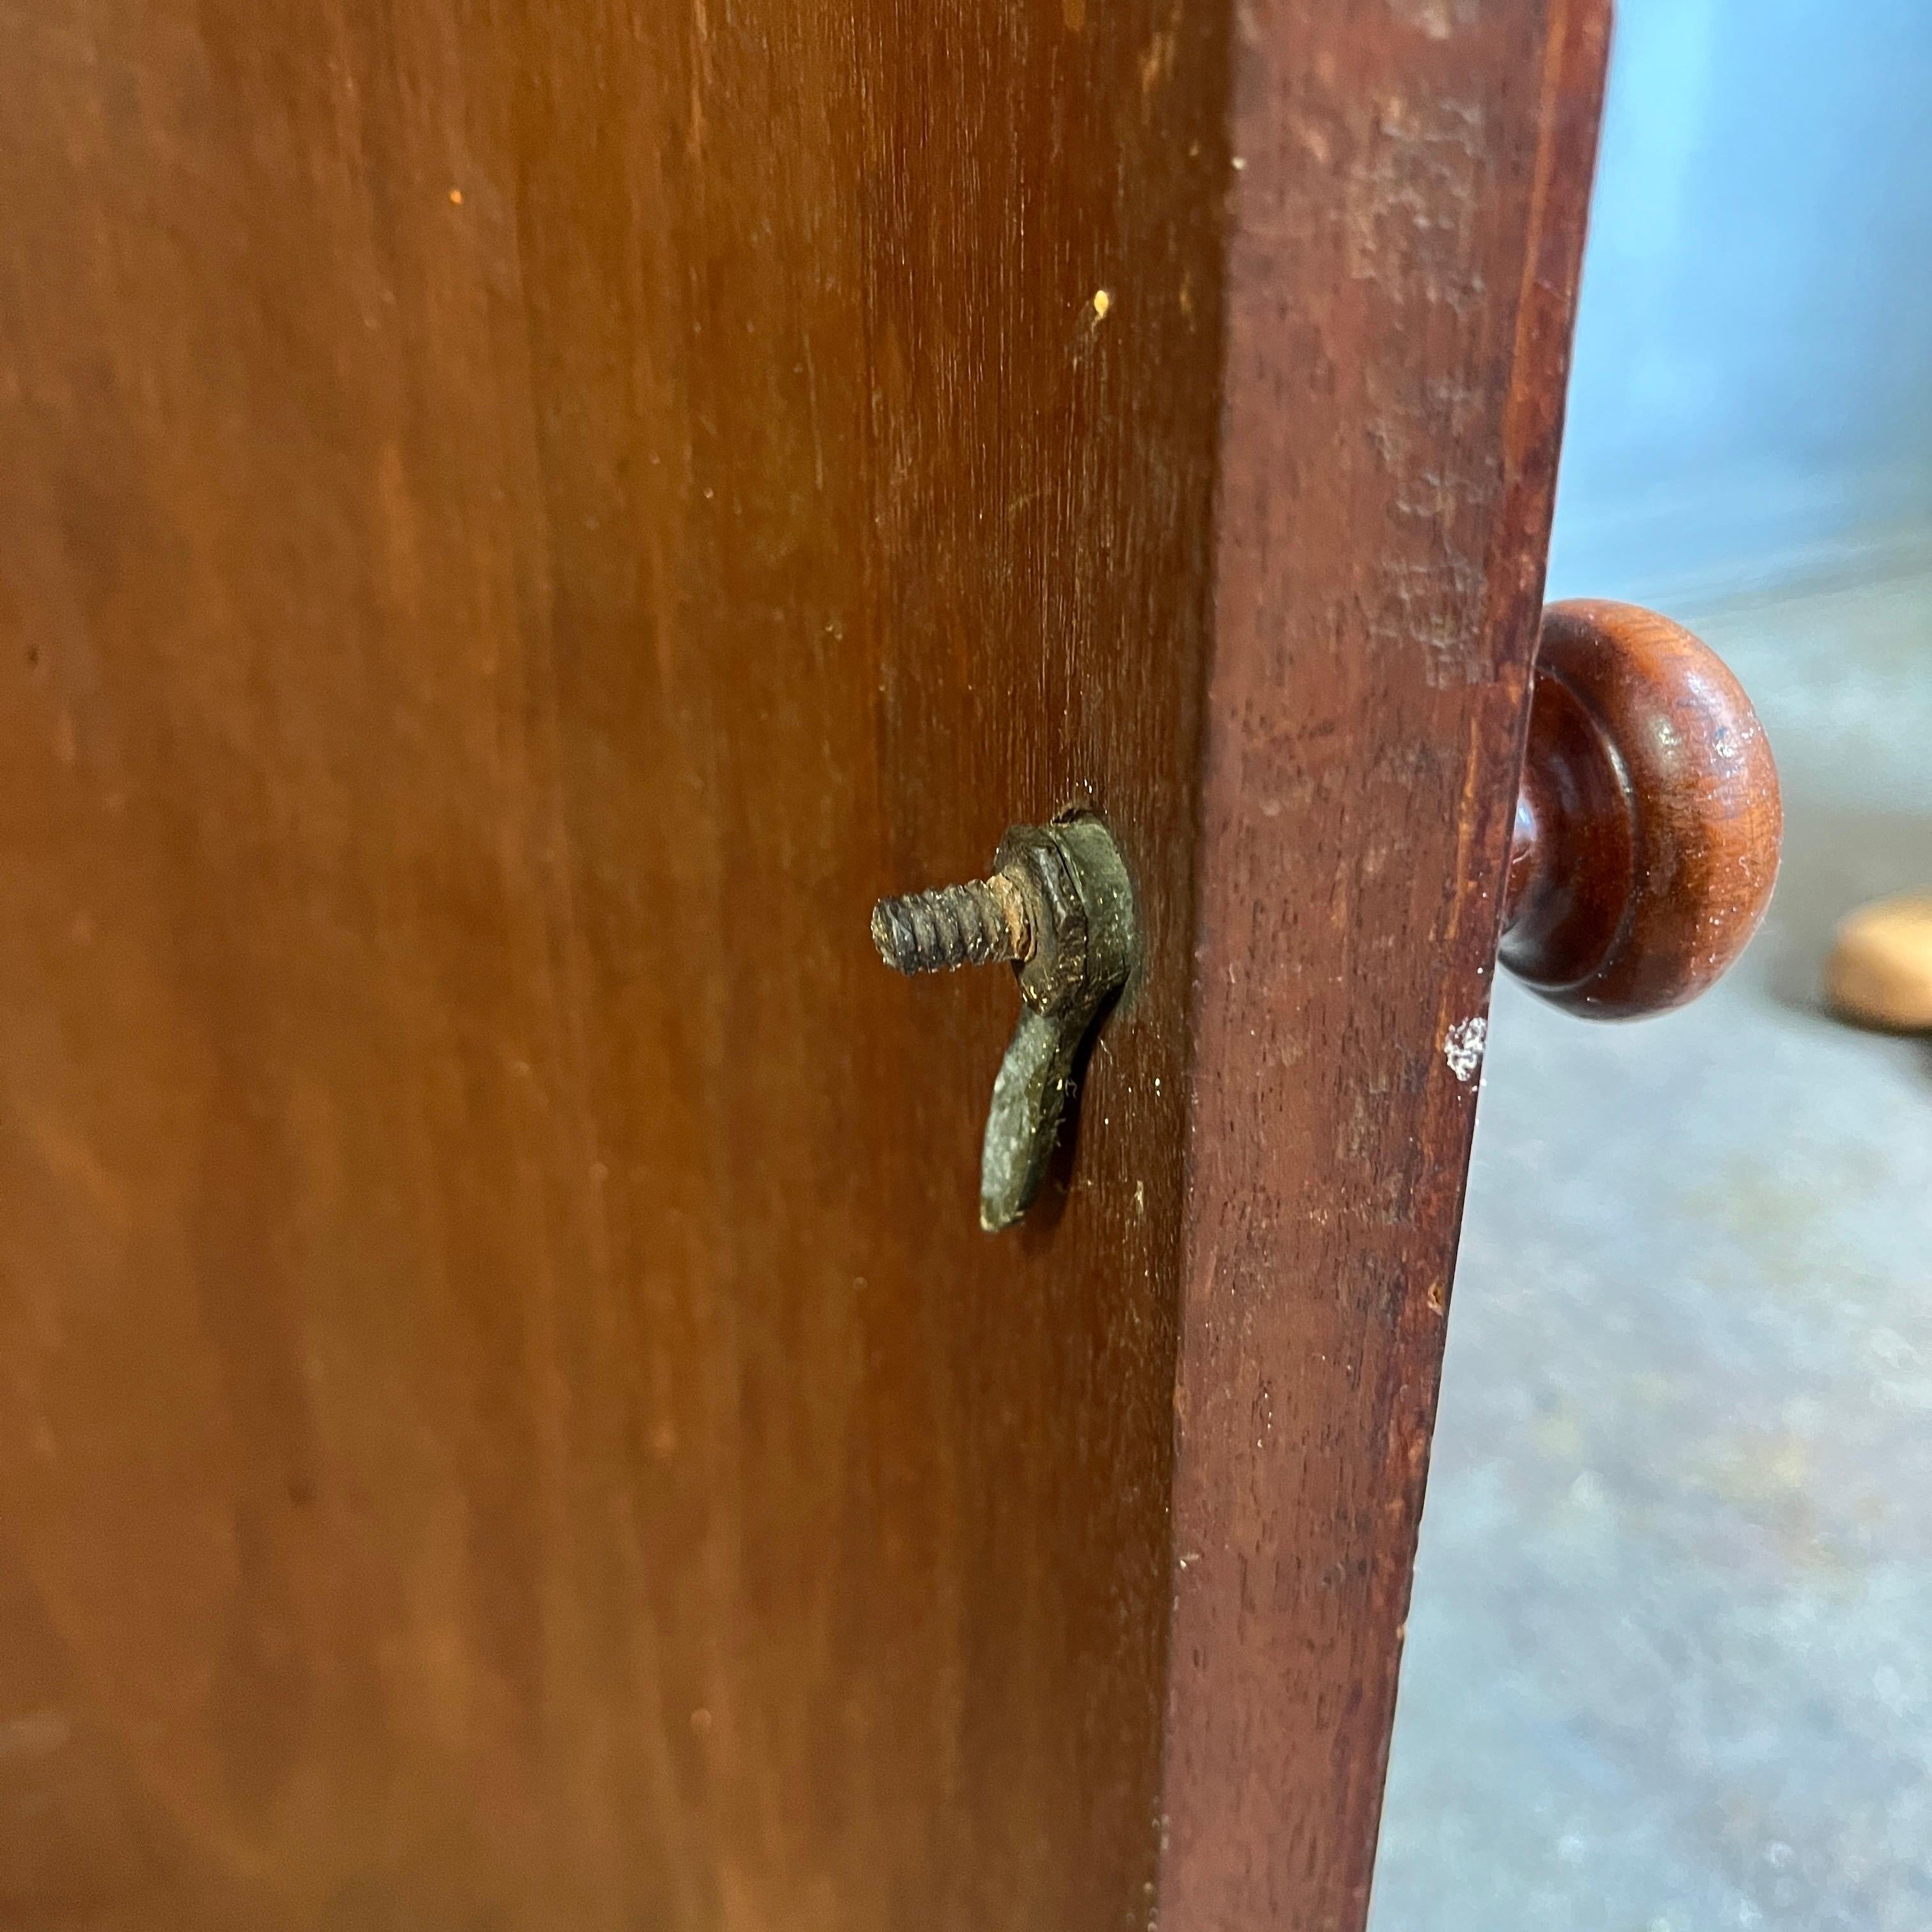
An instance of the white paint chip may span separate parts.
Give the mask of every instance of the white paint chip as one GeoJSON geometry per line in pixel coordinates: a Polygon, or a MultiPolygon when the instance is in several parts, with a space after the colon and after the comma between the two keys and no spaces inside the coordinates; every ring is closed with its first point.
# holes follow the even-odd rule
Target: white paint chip
{"type": "Polygon", "coordinates": [[[1475,1076],[1483,1059],[1486,1044],[1486,1022],[1483,1018],[1474,1018],[1457,1023],[1449,1029],[1443,1045],[1445,1060],[1459,1081],[1466,1084],[1475,1076]]]}

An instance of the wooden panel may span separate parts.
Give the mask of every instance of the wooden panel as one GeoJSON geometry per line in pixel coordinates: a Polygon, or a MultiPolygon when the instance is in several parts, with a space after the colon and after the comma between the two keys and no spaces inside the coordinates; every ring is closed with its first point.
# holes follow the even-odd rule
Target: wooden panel
{"type": "Polygon", "coordinates": [[[4,571],[0,891],[0,1920],[64,1927],[1118,1928],[1143,1910],[1154,1881],[1198,695],[1208,622],[1226,56],[1220,10],[1162,1],[467,1],[0,0],[0,571],[4,571]],[[1154,951],[1093,1072],[1072,1193],[1013,1240],[976,1230],[976,1136],[1014,1000],[998,976],[910,986],[881,969],[866,935],[871,896],[983,864],[1004,827],[1084,795],[1108,813],[1140,868],[1154,951]]]}
{"type": "Polygon", "coordinates": [[[1360,1927],[1365,1910],[1474,1102],[1538,619],[1571,317],[1608,22],[1597,0],[1482,7],[1399,0],[1385,8],[1246,9],[1234,61],[1236,190],[1228,262],[1226,396],[1214,667],[1206,739],[1190,1218],[1177,1404],[1176,1591],[1164,1805],[1163,1932],[1360,1927]]]}
{"type": "Polygon", "coordinates": [[[0,0],[0,1921],[90,1927],[1052,1928],[1354,1924],[1365,1886],[1472,1100],[1442,1058],[1444,1030],[1482,1013],[1532,628],[1602,20],[1582,0],[1384,0],[1344,8],[1092,0],[0,0]],[[997,974],[908,984],[871,956],[870,898],[979,867],[1005,826],[1080,797],[1106,812],[1137,868],[1151,956],[1094,1059],[1064,1191],[998,1243],[975,1227],[976,1135],[1013,1000],[997,974]]]}

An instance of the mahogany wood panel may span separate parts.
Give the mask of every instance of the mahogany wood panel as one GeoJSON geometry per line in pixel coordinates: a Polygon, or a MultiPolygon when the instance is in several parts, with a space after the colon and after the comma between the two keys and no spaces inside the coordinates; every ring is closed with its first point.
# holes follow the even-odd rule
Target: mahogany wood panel
{"type": "Polygon", "coordinates": [[[1226,60],[1222,10],[1166,0],[0,0],[0,1922],[90,1928],[1117,1929],[1142,1914],[1154,1886],[1198,713],[1215,440],[1226,60]],[[1012,1014],[1010,988],[909,986],[880,969],[866,929],[879,892],[982,866],[1010,820],[1040,820],[1079,795],[1105,810],[1139,869],[1151,954],[1091,1070],[1072,1192],[998,1245],[976,1227],[978,1133],[1012,1014]]]}
{"type": "Polygon", "coordinates": [[[1778,869],[1783,818],[1778,776],[1768,742],[1751,703],[1723,662],[1693,633],[1654,611],[1604,600],[1568,600],[1544,612],[1522,777],[1516,802],[1501,958],[1552,1003],[1587,1018],[1636,1018],[1694,999],[1736,962],[1767,910],[1778,869]]]}
{"type": "Polygon", "coordinates": [[[0,0],[0,1920],[28,1926],[898,1932],[1354,1926],[1364,1901],[1473,1094],[1446,1051],[1483,1013],[1514,791],[1604,22],[1594,3],[898,0],[0,0]],[[992,1243],[975,1226],[976,1145],[1012,998],[992,974],[934,990],[886,974],[866,935],[877,894],[980,869],[1004,829],[1080,799],[1104,812],[1135,866],[1150,952],[1088,1069],[1076,1155],[1022,1230],[992,1243]]]}
{"type": "Polygon", "coordinates": [[[1608,21],[1597,0],[1474,7],[1421,1],[1388,7],[1244,8],[1232,64],[1234,152],[1244,162],[1232,205],[1215,656],[1208,698],[1189,1224],[1177,1406],[1175,1604],[1165,1778],[1162,1932],[1354,1932],[1365,1912],[1510,841],[1608,21]]]}

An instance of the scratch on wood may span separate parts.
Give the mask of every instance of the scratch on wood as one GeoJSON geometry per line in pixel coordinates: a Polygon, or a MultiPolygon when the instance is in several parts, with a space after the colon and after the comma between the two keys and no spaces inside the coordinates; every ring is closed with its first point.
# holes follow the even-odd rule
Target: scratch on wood
{"type": "Polygon", "coordinates": [[[1486,1022],[1484,1018],[1474,1017],[1458,1022],[1449,1029],[1444,1041],[1444,1058],[1458,1082],[1467,1085],[1477,1076],[1483,1059],[1486,1045],[1486,1022]]]}
{"type": "Polygon", "coordinates": [[[1397,22],[1418,29],[1432,40],[1447,40],[1458,32],[1467,31],[1475,26],[1478,10],[1475,0],[1392,0],[1391,11],[1397,22]]]}

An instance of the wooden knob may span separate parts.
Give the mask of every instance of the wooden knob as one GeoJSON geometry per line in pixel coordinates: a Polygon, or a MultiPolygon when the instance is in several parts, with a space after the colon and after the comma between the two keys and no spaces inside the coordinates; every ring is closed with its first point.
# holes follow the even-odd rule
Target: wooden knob
{"type": "Polygon", "coordinates": [[[1860,908],[1839,925],[1826,968],[1827,997],[1840,1016],[1864,1025],[1904,1031],[1932,1030],[1932,893],[1910,893],[1890,898],[1860,908]]]}
{"type": "Polygon", "coordinates": [[[1695,635],[1667,619],[1633,605],[1582,599],[1545,609],[1510,860],[1501,958],[1516,974],[1560,1006],[1595,1018],[1631,1017],[1665,1010],[1693,999],[1730,967],[1756,928],[1768,904],[1778,869],[1782,821],[1778,782],[1768,744],[1752,705],[1726,666],[1695,635]]]}

